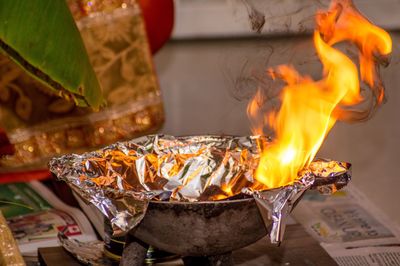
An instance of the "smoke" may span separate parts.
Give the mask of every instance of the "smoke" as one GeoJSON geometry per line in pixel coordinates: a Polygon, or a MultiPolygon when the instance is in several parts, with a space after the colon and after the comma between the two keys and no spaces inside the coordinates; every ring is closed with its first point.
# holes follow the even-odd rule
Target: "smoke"
{"type": "Polygon", "coordinates": [[[258,33],[261,33],[262,29],[264,26],[266,21],[265,19],[265,15],[261,12],[255,8],[254,4],[248,0],[242,0],[243,3],[246,7],[252,31],[254,31],[258,33]]]}

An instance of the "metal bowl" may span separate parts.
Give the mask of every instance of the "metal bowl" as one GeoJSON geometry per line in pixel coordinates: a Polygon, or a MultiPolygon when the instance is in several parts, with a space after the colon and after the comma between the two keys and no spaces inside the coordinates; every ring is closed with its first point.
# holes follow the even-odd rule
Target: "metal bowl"
{"type": "Polygon", "coordinates": [[[257,241],[266,235],[267,231],[257,206],[253,197],[242,199],[231,200],[198,202],[194,203],[188,202],[167,202],[151,201],[146,214],[144,218],[137,228],[130,233],[135,237],[148,244],[157,248],[168,252],[185,256],[199,256],[221,254],[229,252],[246,246],[257,241]]]}

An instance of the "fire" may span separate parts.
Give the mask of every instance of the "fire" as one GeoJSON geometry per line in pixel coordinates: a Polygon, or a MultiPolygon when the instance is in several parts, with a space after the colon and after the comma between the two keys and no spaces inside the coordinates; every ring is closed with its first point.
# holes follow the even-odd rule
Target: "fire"
{"type": "MultiPolygon", "coordinates": [[[[265,122],[275,131],[274,141],[263,148],[258,167],[255,174],[256,180],[269,188],[273,188],[289,184],[297,178],[299,172],[311,163],[327,135],[337,120],[353,121],[368,119],[373,110],[384,100],[384,89],[378,73],[379,64],[386,61],[388,56],[391,52],[391,39],[388,33],[372,24],[358,12],[351,1],[333,1],[329,10],[318,12],[316,18],[316,28],[313,36],[315,49],[323,66],[323,79],[315,81],[310,77],[299,74],[293,66],[283,65],[268,70],[268,74],[274,79],[282,79],[286,84],[279,96],[281,104],[279,111],[273,111],[263,114],[265,122]],[[349,41],[359,49],[359,69],[347,55],[333,46],[338,42],[349,41]],[[360,104],[368,103],[368,99],[360,93],[360,77],[362,82],[367,85],[372,93],[373,100],[366,110],[360,110],[360,104]]],[[[261,111],[261,105],[266,100],[260,89],[248,105],[248,115],[253,122],[257,116],[261,111]]],[[[263,134],[263,123],[259,123],[253,129],[253,134],[263,134]]]]}

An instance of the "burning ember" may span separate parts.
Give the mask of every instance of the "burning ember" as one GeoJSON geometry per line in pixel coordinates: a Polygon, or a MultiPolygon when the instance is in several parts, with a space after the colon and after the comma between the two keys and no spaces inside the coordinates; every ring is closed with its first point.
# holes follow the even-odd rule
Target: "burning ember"
{"type": "MultiPolygon", "coordinates": [[[[313,35],[315,48],[323,67],[323,76],[321,80],[314,80],[310,77],[297,72],[293,66],[283,65],[268,69],[267,74],[274,79],[282,79],[286,84],[279,96],[281,103],[279,111],[272,111],[262,115],[263,120],[252,129],[254,134],[264,135],[263,128],[266,123],[275,131],[274,141],[263,149],[260,161],[254,177],[267,188],[273,188],[283,186],[291,183],[298,177],[298,173],[312,162],[323,141],[337,120],[348,121],[359,121],[368,119],[373,112],[384,100],[384,89],[379,74],[379,65],[387,64],[387,57],[391,52],[392,41],[388,33],[372,24],[360,14],[350,0],[337,0],[332,2],[330,9],[326,11],[318,11],[316,18],[316,28],[313,35]],[[367,86],[371,92],[371,98],[361,94],[358,68],[347,55],[333,46],[344,41],[354,44],[359,49],[359,68],[361,79],[367,86]]],[[[251,120],[256,122],[261,109],[260,103],[264,102],[266,97],[260,89],[248,105],[248,114],[251,120]]]]}

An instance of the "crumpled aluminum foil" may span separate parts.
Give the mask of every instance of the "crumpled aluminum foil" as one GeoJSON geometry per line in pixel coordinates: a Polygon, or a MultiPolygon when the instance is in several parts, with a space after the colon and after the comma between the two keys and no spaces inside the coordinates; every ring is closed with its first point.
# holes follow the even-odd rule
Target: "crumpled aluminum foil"
{"type": "Polygon", "coordinates": [[[67,251],[79,261],[83,264],[87,265],[96,266],[103,266],[112,265],[112,262],[105,257],[103,253],[104,247],[104,242],[99,240],[84,242],[74,239],[69,238],[65,233],[68,228],[58,233],[58,238],[60,243],[64,248],[67,251]]]}
{"type": "Polygon", "coordinates": [[[52,159],[49,164],[50,170],[60,179],[68,183],[73,190],[85,200],[95,205],[111,222],[115,234],[125,233],[134,228],[143,218],[150,200],[187,201],[191,202],[228,199],[244,193],[255,198],[266,225],[273,224],[269,231],[272,243],[278,243],[282,240],[286,217],[306,190],[312,187],[320,189],[324,193],[335,191],[346,185],[351,176],[350,164],[325,160],[319,160],[314,162],[300,173],[298,179],[292,184],[280,188],[270,189],[253,178],[253,174],[258,164],[261,147],[268,145],[269,138],[257,136],[238,137],[228,136],[205,136],[175,137],[164,135],[151,135],[124,142],[116,143],[100,150],[79,155],[72,154],[52,159]]]}

